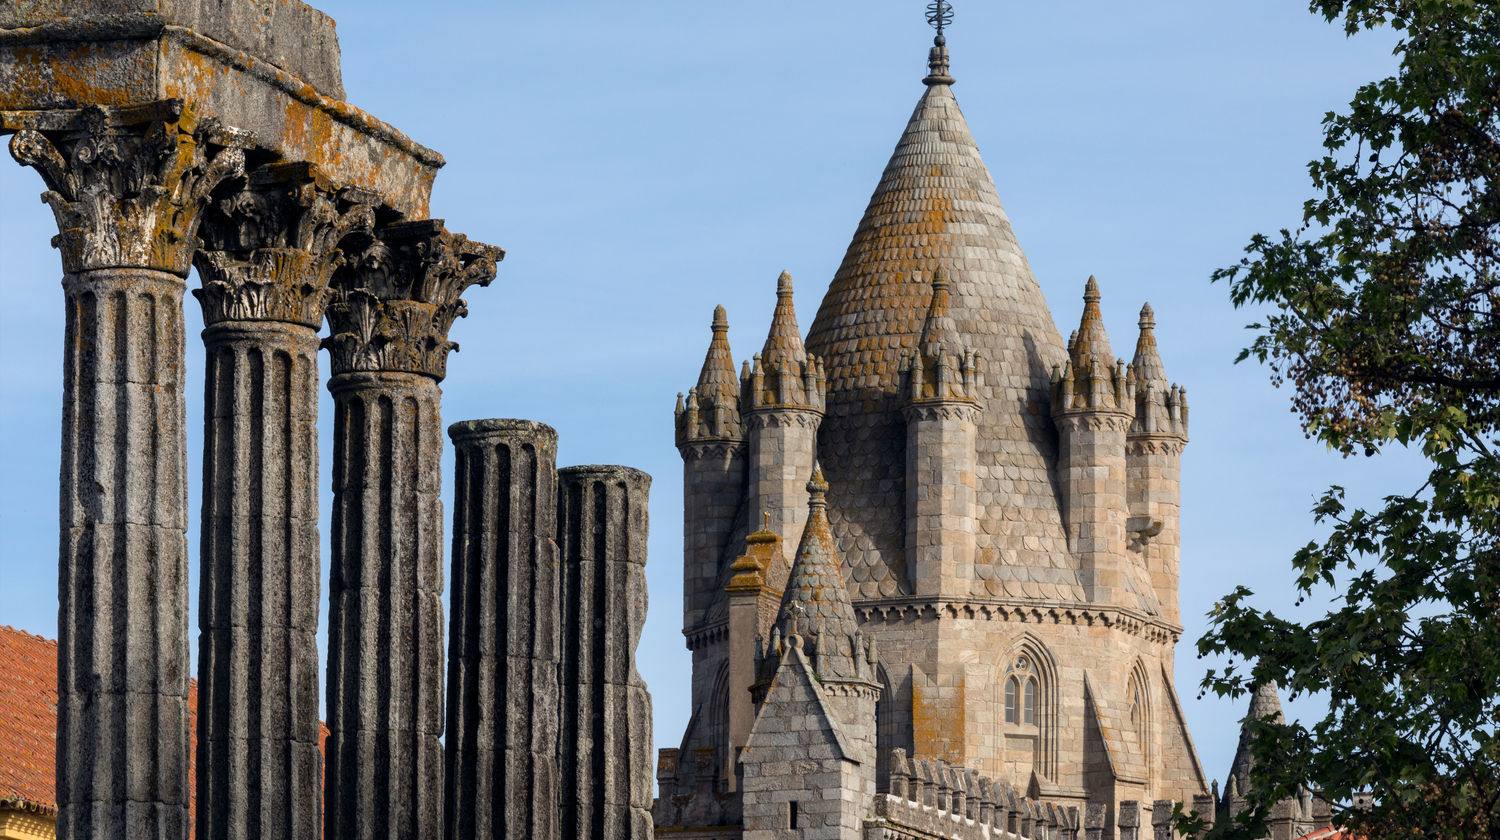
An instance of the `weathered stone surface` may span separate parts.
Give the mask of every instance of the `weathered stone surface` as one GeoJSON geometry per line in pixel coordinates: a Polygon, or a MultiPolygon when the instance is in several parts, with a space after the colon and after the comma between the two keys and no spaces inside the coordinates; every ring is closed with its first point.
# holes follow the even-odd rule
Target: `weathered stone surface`
{"type": "Polygon", "coordinates": [[[200,229],[202,245],[193,257],[204,284],[193,292],[203,307],[204,321],[210,326],[223,321],[280,321],[320,329],[332,273],[348,259],[339,245],[353,233],[370,234],[374,226],[376,196],[354,189],[335,190],[314,164],[274,164],[258,167],[232,190],[224,191],[209,207],[200,229]]]}
{"type": "Polygon", "coordinates": [[[231,838],[281,837],[290,840],[318,840],[321,825],[317,631],[320,584],[317,478],[317,337],[314,329],[301,324],[239,320],[214,323],[203,332],[206,349],[204,487],[202,492],[197,791],[197,836],[231,838]]]}
{"type": "Polygon", "coordinates": [[[60,232],[52,243],[61,250],[65,273],[120,267],[141,267],[186,276],[195,246],[198,224],[210,193],[223,179],[243,173],[244,147],[250,140],[242,131],[222,128],[216,120],[199,121],[195,113],[174,99],[133,110],[92,106],[17,132],[9,144],[12,157],[40,173],[49,189],[41,197],[52,209],[60,232]]]}
{"type": "Polygon", "coordinates": [[[182,279],[158,270],[121,268],[70,274],[63,279],[67,300],[62,431],[58,745],[57,768],[60,837],[188,837],[188,696],[189,659],[183,372],[182,279]]]}
{"type": "Polygon", "coordinates": [[[88,106],[137,107],[164,98],[182,99],[192,108],[255,134],[259,147],[290,160],[320,164],[336,184],[373,190],[393,209],[409,218],[425,217],[433,178],[444,159],[385,123],[342,101],[337,42],[331,19],[295,0],[216,2],[212,0],[42,0],[7,6],[0,18],[0,132],[41,126],[88,106]]]}
{"type": "Polygon", "coordinates": [[[323,345],[329,350],[334,372],[413,372],[440,380],[445,376],[448,354],[459,346],[447,337],[454,320],[467,314],[466,302],[459,296],[472,285],[487,286],[495,276],[497,262],[504,258],[504,250],[447,232],[441,219],[388,225],[358,244],[347,265],[335,273],[331,300],[326,311],[331,327],[323,345]]]}
{"type": "Polygon", "coordinates": [[[0,29],[19,30],[7,35],[18,40],[54,42],[68,40],[108,40],[128,36],[148,36],[172,29],[189,30],[238,50],[306,81],[327,96],[343,99],[340,54],[334,21],[323,13],[297,0],[264,0],[251,9],[242,4],[199,0],[31,0],[0,10],[0,29]]]}
{"type": "Polygon", "coordinates": [[[635,666],[635,654],[647,608],[645,575],[650,477],[641,471],[619,466],[583,466],[560,469],[558,495],[558,542],[562,568],[563,626],[575,630],[564,635],[562,653],[561,836],[645,839],[652,835],[651,698],[635,666]]]}
{"type": "Polygon", "coordinates": [[[327,713],[329,730],[325,784],[325,839],[332,840],[439,837],[442,831],[443,607],[440,392],[435,379],[418,373],[336,373],[328,385],[335,402],[333,514],[330,593],[327,713]]]}
{"type": "Polygon", "coordinates": [[[448,429],[455,446],[455,491],[445,753],[445,837],[454,840],[558,838],[558,790],[560,583],[555,540],[557,510],[556,431],[546,425],[525,420],[481,420],[456,423],[448,429]]]}

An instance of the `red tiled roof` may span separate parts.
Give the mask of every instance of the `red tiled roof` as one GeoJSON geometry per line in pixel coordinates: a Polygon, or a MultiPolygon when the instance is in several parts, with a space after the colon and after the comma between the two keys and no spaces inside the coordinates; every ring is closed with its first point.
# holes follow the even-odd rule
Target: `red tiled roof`
{"type": "MultiPolygon", "coordinates": [[[[0,624],[0,803],[50,812],[56,811],[55,760],[58,699],[57,684],[57,642],[0,624]]],[[[196,786],[192,783],[196,753],[197,681],[190,679],[189,724],[194,747],[190,758],[189,777],[190,813],[196,804],[196,786]]],[[[328,729],[320,724],[320,749],[325,748],[328,729]]]]}
{"type": "Polygon", "coordinates": [[[1296,839],[1299,840],[1353,840],[1353,835],[1347,833],[1344,829],[1336,827],[1329,827],[1317,830],[1296,839]]]}
{"type": "Polygon", "coordinates": [[[0,624],[0,799],[15,798],[28,805],[55,811],[56,799],[54,782],[57,708],[57,642],[0,624]]]}

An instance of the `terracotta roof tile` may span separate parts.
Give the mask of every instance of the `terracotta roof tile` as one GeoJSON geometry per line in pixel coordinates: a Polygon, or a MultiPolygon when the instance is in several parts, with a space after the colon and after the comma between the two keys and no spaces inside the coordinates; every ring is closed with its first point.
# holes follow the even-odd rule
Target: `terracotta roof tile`
{"type": "MultiPolygon", "coordinates": [[[[57,683],[58,642],[0,624],[0,800],[19,799],[19,805],[54,812],[57,806],[55,788],[55,758],[58,698],[57,683]]],[[[190,680],[189,711],[190,736],[196,744],[197,720],[197,681],[190,680]]],[[[190,780],[190,813],[196,808],[196,789],[190,780]]],[[[329,730],[320,723],[320,750],[324,747],[329,730]]],[[[194,764],[190,759],[189,778],[193,779],[194,764]]]]}

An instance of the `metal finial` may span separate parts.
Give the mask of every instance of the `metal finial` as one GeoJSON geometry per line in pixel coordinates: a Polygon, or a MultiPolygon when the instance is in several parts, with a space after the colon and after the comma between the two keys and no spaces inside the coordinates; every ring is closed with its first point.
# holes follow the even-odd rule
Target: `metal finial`
{"type": "Polygon", "coordinates": [[[944,0],[934,0],[928,4],[926,16],[927,21],[936,31],[934,43],[939,46],[945,45],[945,39],[943,31],[946,26],[950,25],[953,19],[952,5],[944,0]]]}

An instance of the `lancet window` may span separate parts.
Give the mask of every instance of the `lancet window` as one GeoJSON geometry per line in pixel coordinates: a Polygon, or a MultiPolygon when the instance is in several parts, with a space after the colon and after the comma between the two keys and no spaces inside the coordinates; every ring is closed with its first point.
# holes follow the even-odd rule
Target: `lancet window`
{"type": "Polygon", "coordinates": [[[1039,680],[1034,662],[1029,655],[1023,653],[1013,659],[1004,682],[1005,723],[1032,726],[1038,724],[1040,695],[1039,680]]]}

